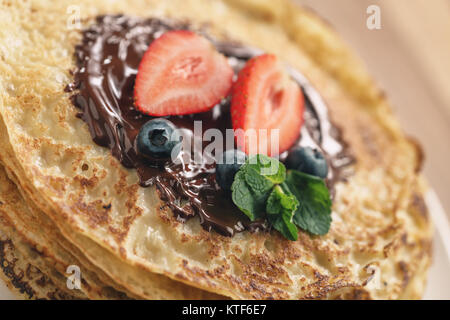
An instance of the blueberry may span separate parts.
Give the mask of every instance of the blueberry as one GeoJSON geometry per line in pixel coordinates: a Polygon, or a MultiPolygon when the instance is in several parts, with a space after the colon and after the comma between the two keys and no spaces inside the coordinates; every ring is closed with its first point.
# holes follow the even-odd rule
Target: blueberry
{"type": "Polygon", "coordinates": [[[225,190],[230,190],[236,173],[245,162],[246,160],[246,154],[239,150],[234,149],[232,150],[228,150],[223,153],[221,163],[217,163],[216,168],[216,180],[220,187],[225,190]]]}
{"type": "Polygon", "coordinates": [[[328,167],[327,162],[323,155],[319,150],[308,147],[296,147],[290,151],[285,163],[288,169],[293,169],[312,175],[317,176],[321,178],[326,178],[328,174],[328,167]]]}
{"type": "Polygon", "coordinates": [[[172,140],[173,136],[172,136],[176,128],[172,122],[162,118],[157,118],[149,121],[142,126],[136,140],[137,151],[144,157],[152,159],[167,159],[171,157],[172,151],[176,147],[174,154],[178,153],[181,146],[180,141],[172,140]]]}

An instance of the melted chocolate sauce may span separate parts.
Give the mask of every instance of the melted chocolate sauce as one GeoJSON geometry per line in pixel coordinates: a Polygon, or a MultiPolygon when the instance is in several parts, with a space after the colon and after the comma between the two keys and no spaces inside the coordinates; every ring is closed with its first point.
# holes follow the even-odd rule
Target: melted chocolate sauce
{"type": "MultiPolygon", "coordinates": [[[[224,235],[232,236],[236,232],[267,229],[267,224],[262,221],[251,222],[233,203],[229,193],[221,190],[215,180],[215,163],[197,163],[193,160],[179,164],[169,163],[150,163],[137,154],[134,141],[142,125],[152,118],[135,110],[133,99],[134,84],[139,64],[143,55],[152,41],[166,31],[176,29],[189,29],[187,24],[157,19],[144,19],[121,16],[100,16],[90,28],[84,31],[82,43],[76,47],[77,69],[74,73],[75,82],[68,87],[68,91],[74,91],[73,104],[82,111],[77,115],[87,123],[93,140],[99,145],[110,148],[113,155],[127,168],[136,168],[142,186],[146,187],[155,184],[159,191],[160,196],[182,221],[195,215],[199,215],[202,226],[208,230],[212,229],[224,235]]],[[[305,124],[302,129],[298,145],[319,148],[326,156],[331,168],[327,183],[331,189],[337,180],[345,178],[348,166],[353,160],[347,149],[347,145],[341,140],[339,130],[329,121],[327,108],[317,92],[311,87],[306,78],[295,70],[291,70],[291,75],[301,86],[306,98],[305,124]]],[[[203,131],[209,128],[218,128],[224,133],[226,128],[232,128],[228,99],[207,112],[182,116],[171,116],[167,118],[178,127],[193,131],[194,121],[202,121],[203,131]]],[[[229,58],[229,62],[237,73],[247,60],[261,52],[252,48],[229,42],[220,42],[214,39],[210,39],[219,51],[229,58]]],[[[280,156],[282,160],[287,156],[287,152],[280,156]]]]}

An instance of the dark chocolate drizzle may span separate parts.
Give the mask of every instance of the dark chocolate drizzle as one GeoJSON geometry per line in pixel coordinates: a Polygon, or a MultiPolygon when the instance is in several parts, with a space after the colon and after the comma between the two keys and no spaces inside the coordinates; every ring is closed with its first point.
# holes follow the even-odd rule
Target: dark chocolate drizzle
{"type": "MultiPolygon", "coordinates": [[[[236,232],[261,230],[268,228],[264,221],[251,222],[232,202],[229,193],[221,190],[215,180],[215,164],[197,163],[193,160],[187,163],[175,164],[170,162],[165,164],[150,163],[138,155],[133,142],[142,125],[151,118],[135,110],[133,99],[134,83],[140,61],[148,46],[153,40],[168,30],[189,28],[188,24],[152,18],[147,19],[119,16],[99,16],[93,25],[83,32],[82,43],[76,47],[77,69],[74,73],[74,83],[68,86],[68,90],[75,92],[72,98],[75,106],[82,111],[77,115],[87,123],[93,140],[99,145],[109,148],[114,156],[127,168],[136,168],[141,186],[146,187],[155,184],[158,188],[161,199],[173,210],[180,221],[198,215],[202,226],[209,231],[213,229],[221,234],[231,236],[236,232]]],[[[306,102],[305,121],[298,144],[318,148],[326,155],[331,169],[327,182],[329,187],[333,188],[335,182],[344,179],[353,160],[346,143],[342,141],[340,131],[329,121],[327,108],[317,91],[310,85],[306,78],[295,70],[291,70],[292,77],[299,83],[305,95],[306,102]]],[[[229,100],[225,100],[208,112],[183,116],[171,116],[167,118],[178,127],[193,130],[194,120],[202,121],[203,129],[218,128],[224,132],[228,128],[232,128],[229,109],[229,100]]],[[[219,51],[226,56],[237,73],[249,58],[262,53],[258,50],[231,42],[222,42],[209,38],[219,51]]],[[[287,156],[288,151],[281,155],[282,160],[287,156]]]]}

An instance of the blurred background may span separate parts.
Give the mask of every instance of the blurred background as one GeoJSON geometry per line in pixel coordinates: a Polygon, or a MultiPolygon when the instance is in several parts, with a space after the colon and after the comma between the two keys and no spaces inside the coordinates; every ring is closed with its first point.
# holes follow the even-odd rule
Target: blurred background
{"type": "Polygon", "coordinates": [[[425,164],[424,171],[430,183],[437,193],[449,218],[450,216],[450,100],[450,0],[295,0],[301,4],[310,8],[328,21],[365,62],[378,84],[386,93],[393,106],[394,110],[407,134],[418,139],[425,151],[425,164]],[[381,29],[368,30],[366,23],[367,18],[371,15],[365,12],[370,5],[380,6],[381,22],[381,29]]]}

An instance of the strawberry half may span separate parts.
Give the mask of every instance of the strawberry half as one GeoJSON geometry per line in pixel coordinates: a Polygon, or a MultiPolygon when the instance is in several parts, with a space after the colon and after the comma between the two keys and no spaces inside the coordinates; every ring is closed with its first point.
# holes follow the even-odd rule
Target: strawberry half
{"type": "Polygon", "coordinates": [[[266,54],[249,60],[239,74],[238,79],[233,88],[231,110],[232,122],[236,137],[238,147],[248,154],[263,153],[273,157],[289,149],[298,139],[303,121],[304,105],[304,97],[298,84],[292,80],[275,55],[266,54]],[[279,137],[273,136],[272,129],[279,129],[279,137]],[[260,129],[266,129],[265,135],[260,129]]]}
{"type": "Polygon", "coordinates": [[[228,95],[232,85],[232,80],[234,73],[226,58],[218,52],[208,40],[190,31],[181,30],[167,32],[151,43],[139,66],[134,89],[135,104],[138,110],[146,114],[156,116],[179,115],[202,112],[210,109],[228,95]]]}

